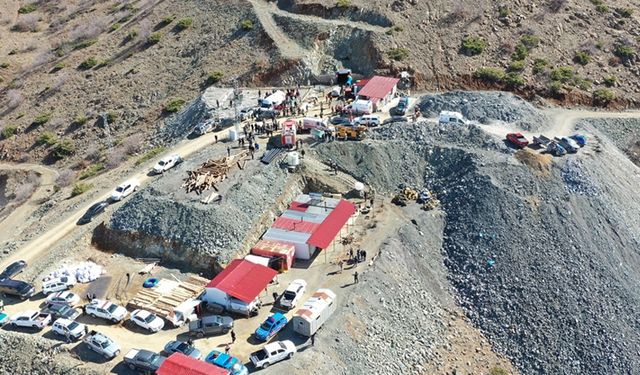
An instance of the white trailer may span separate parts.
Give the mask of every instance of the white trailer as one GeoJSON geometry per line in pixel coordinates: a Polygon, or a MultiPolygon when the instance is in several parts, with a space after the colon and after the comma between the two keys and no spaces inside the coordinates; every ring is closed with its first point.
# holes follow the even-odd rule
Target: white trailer
{"type": "Polygon", "coordinates": [[[283,91],[279,90],[265,98],[260,100],[260,107],[263,108],[268,109],[272,109],[277,106],[278,106],[284,102],[286,98],[286,94],[283,91]]]}
{"type": "Polygon", "coordinates": [[[295,313],[292,320],[294,331],[300,334],[308,337],[314,335],[328,319],[336,309],[336,295],[331,290],[322,288],[316,291],[295,313]]]}

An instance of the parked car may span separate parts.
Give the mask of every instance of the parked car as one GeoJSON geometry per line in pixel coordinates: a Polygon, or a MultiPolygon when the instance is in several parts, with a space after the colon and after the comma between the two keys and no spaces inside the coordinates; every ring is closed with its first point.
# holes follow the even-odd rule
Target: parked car
{"type": "Polygon", "coordinates": [[[442,111],[439,115],[439,123],[440,125],[449,124],[466,124],[464,117],[461,113],[457,112],[447,111],[442,111]]]}
{"type": "Polygon", "coordinates": [[[262,349],[251,354],[250,359],[253,364],[256,368],[266,368],[270,365],[286,359],[292,358],[297,351],[296,346],[290,340],[285,340],[283,341],[279,341],[268,344],[262,349]]]}
{"type": "Polygon", "coordinates": [[[153,168],[153,172],[156,174],[161,174],[179,164],[183,161],[181,157],[176,154],[172,154],[161,159],[153,168]]]}
{"type": "Polygon", "coordinates": [[[241,361],[237,358],[221,352],[216,350],[212,350],[205,359],[205,361],[212,364],[216,366],[230,371],[231,375],[248,375],[248,371],[247,367],[243,365],[241,361]]]}
{"type": "Polygon", "coordinates": [[[216,120],[214,118],[210,118],[204,120],[197,124],[195,128],[194,129],[194,134],[199,135],[203,135],[214,130],[217,126],[216,120]]]}
{"type": "Polygon", "coordinates": [[[166,344],[164,348],[164,352],[168,355],[178,352],[196,359],[201,359],[201,352],[196,348],[190,345],[185,342],[174,340],[166,344]]]}
{"type": "Polygon", "coordinates": [[[397,106],[393,107],[390,112],[390,114],[399,116],[403,116],[405,115],[408,108],[408,97],[401,97],[399,101],[397,106]]]}
{"type": "Polygon", "coordinates": [[[0,281],[11,278],[22,272],[27,265],[27,264],[24,260],[20,260],[12,263],[4,269],[2,273],[0,273],[0,281]]]}
{"type": "Polygon", "coordinates": [[[73,320],[77,318],[80,314],[80,312],[74,308],[66,304],[62,304],[48,303],[40,312],[52,315],[52,319],[56,319],[60,318],[73,320]]]}
{"type": "Polygon", "coordinates": [[[131,319],[135,324],[144,329],[148,330],[152,332],[157,332],[161,330],[164,326],[164,320],[161,318],[150,312],[145,310],[138,309],[133,311],[131,315],[131,319]]]}
{"type": "Polygon", "coordinates": [[[0,282],[0,293],[7,295],[15,296],[24,300],[32,297],[35,293],[35,287],[31,284],[23,281],[17,280],[6,279],[0,282]]]}
{"type": "Polygon", "coordinates": [[[11,319],[10,324],[15,327],[27,327],[39,329],[42,329],[48,325],[51,321],[51,315],[33,310],[28,310],[15,315],[11,319]]]}
{"type": "Polygon", "coordinates": [[[507,141],[508,141],[518,148],[522,149],[526,147],[529,143],[529,141],[520,133],[508,133],[506,136],[507,141]]]}
{"type": "Polygon", "coordinates": [[[201,338],[205,336],[209,336],[219,334],[227,334],[233,327],[233,318],[226,316],[212,315],[210,316],[206,316],[201,319],[189,322],[189,335],[201,338]]]}
{"type": "Polygon", "coordinates": [[[84,306],[84,309],[87,314],[95,318],[100,318],[104,319],[109,320],[115,323],[123,321],[126,317],[128,312],[124,307],[115,304],[109,301],[97,299],[93,299],[90,303],[84,306]]]}
{"type": "Polygon", "coordinates": [[[120,352],[120,347],[111,339],[105,335],[92,330],[87,334],[83,340],[87,345],[90,349],[108,359],[112,359],[116,357],[120,352]]]}
{"type": "Polygon", "coordinates": [[[162,364],[166,359],[166,357],[148,350],[142,349],[132,349],[124,356],[124,363],[132,370],[139,370],[139,371],[155,373],[162,364]]]}
{"type": "Polygon", "coordinates": [[[587,137],[584,135],[579,134],[575,134],[570,137],[570,138],[574,140],[580,147],[584,147],[586,145],[587,141],[587,137]]]}
{"type": "Polygon", "coordinates": [[[292,281],[285,291],[280,299],[280,305],[284,308],[290,309],[294,308],[299,300],[305,292],[307,284],[305,280],[297,279],[292,281]]]}
{"type": "Polygon", "coordinates": [[[243,121],[250,118],[254,111],[254,108],[242,108],[240,112],[240,120],[243,121]]]}
{"type": "Polygon", "coordinates": [[[355,118],[353,124],[356,125],[361,125],[371,127],[378,126],[382,123],[381,122],[380,116],[376,115],[364,115],[360,117],[355,118]]]}
{"type": "Polygon", "coordinates": [[[111,196],[111,201],[119,201],[126,197],[135,191],[137,191],[140,185],[139,180],[133,179],[123,183],[117,187],[114,191],[111,196]]]}
{"type": "Polygon", "coordinates": [[[277,334],[288,322],[287,318],[281,313],[276,313],[266,319],[255,331],[254,335],[258,340],[262,341],[266,341],[277,334]]]}
{"type": "Polygon", "coordinates": [[[331,118],[330,123],[333,125],[344,125],[349,126],[351,125],[351,121],[348,118],[339,116],[334,116],[336,117],[331,118]]]}
{"type": "Polygon", "coordinates": [[[91,222],[94,217],[100,214],[105,211],[109,204],[107,201],[101,201],[92,205],[78,221],[77,224],[82,225],[91,222]]]}
{"type": "Polygon", "coordinates": [[[556,140],[567,152],[571,153],[575,153],[579,150],[579,146],[576,141],[571,138],[567,137],[562,137],[560,138],[556,138],[556,140]]]}
{"type": "Polygon", "coordinates": [[[74,306],[80,303],[80,297],[76,294],[72,292],[68,291],[62,291],[49,295],[46,300],[46,303],[51,304],[74,306]]]}
{"type": "Polygon", "coordinates": [[[48,295],[48,294],[62,291],[66,290],[75,285],[76,281],[75,279],[65,276],[62,277],[54,278],[43,282],[42,290],[43,294],[48,295]]]}
{"type": "Polygon", "coordinates": [[[52,327],[52,331],[58,335],[63,336],[72,340],[78,340],[88,331],[85,325],[69,319],[59,318],[53,323],[52,327]]]}

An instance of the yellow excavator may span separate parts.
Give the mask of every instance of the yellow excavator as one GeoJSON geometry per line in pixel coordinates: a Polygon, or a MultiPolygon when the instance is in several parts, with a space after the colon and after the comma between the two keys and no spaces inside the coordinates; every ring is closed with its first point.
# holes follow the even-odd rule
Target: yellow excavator
{"type": "Polygon", "coordinates": [[[364,139],[367,130],[367,126],[335,126],[336,136],[337,139],[348,140],[360,140],[364,139]]]}

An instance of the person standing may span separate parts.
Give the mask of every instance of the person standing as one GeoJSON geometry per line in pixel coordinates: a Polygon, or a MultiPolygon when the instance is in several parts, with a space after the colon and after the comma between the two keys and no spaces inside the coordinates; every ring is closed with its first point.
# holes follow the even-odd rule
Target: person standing
{"type": "Polygon", "coordinates": [[[353,275],[354,279],[354,283],[356,284],[359,283],[359,275],[357,271],[355,271],[355,273],[353,275]]]}
{"type": "Polygon", "coordinates": [[[274,302],[273,301],[274,306],[277,302],[278,297],[278,293],[277,292],[273,292],[273,294],[272,294],[274,302]]]}
{"type": "Polygon", "coordinates": [[[218,136],[216,135],[214,136],[215,142],[216,143],[218,143],[218,136]]]}
{"type": "Polygon", "coordinates": [[[234,330],[233,329],[230,331],[232,342],[233,343],[235,343],[236,339],[236,334],[234,330]]]}
{"type": "Polygon", "coordinates": [[[230,148],[231,147],[227,146],[227,152],[229,158],[230,156],[230,148]]]}
{"type": "Polygon", "coordinates": [[[314,346],[315,344],[315,337],[316,333],[315,333],[311,335],[311,346],[314,346]]]}
{"type": "Polygon", "coordinates": [[[344,265],[343,259],[342,261],[341,259],[338,263],[339,267],[340,268],[339,273],[342,273],[344,265]]]}
{"type": "Polygon", "coordinates": [[[229,354],[230,350],[230,345],[228,344],[226,344],[225,349],[225,354],[229,354]]]}

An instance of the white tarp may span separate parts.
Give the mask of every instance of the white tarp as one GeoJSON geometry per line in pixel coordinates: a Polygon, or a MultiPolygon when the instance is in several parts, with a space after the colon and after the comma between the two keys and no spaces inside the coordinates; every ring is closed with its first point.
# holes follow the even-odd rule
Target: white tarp
{"type": "Polygon", "coordinates": [[[70,265],[64,265],[50,274],[43,278],[43,281],[49,280],[55,278],[66,276],[70,278],[75,278],[78,283],[88,283],[100,277],[104,272],[103,267],[92,262],[84,262],[70,265]]]}

